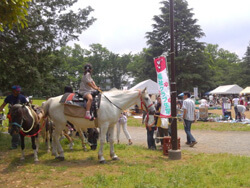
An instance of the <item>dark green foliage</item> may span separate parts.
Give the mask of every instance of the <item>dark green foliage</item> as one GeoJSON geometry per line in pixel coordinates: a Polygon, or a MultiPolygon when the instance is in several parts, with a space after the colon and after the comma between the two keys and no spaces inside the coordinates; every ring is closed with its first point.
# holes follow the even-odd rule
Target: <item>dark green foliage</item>
{"type": "Polygon", "coordinates": [[[239,84],[242,88],[243,87],[240,82],[240,68],[241,64],[239,59],[237,55],[226,50],[222,49],[217,45],[208,44],[205,49],[204,53],[206,57],[207,61],[208,67],[213,74],[211,76],[209,80],[211,81],[210,88],[210,90],[221,85],[239,84]]]}
{"type": "Polygon", "coordinates": [[[104,90],[106,90],[110,89],[114,87],[118,89],[122,89],[122,86],[126,85],[128,81],[129,72],[127,70],[127,66],[130,62],[132,58],[132,55],[128,54],[121,55],[111,52],[100,44],[93,44],[89,46],[91,47],[87,56],[87,61],[93,65],[94,72],[93,73],[93,78],[98,85],[104,90]]]}
{"type": "MultiPolygon", "coordinates": [[[[120,89],[127,84],[130,77],[134,78],[134,85],[149,78],[156,81],[156,72],[154,66],[154,58],[166,52],[169,54],[167,58],[169,70],[170,70],[170,21],[169,16],[170,6],[167,0],[162,2],[161,14],[153,17],[154,22],[152,31],[146,33],[148,48],[144,48],[142,52],[134,55],[130,54],[119,55],[110,51],[101,44],[91,44],[89,49],[82,49],[80,45],[76,45],[73,47],[66,46],[68,42],[79,38],[77,37],[94,23],[95,19],[90,17],[90,13],[94,10],[90,7],[87,7],[74,12],[70,10],[71,6],[75,4],[78,0],[38,0],[30,2],[27,19],[28,27],[22,29],[15,27],[11,30],[5,28],[0,34],[0,90],[5,94],[9,91],[11,86],[15,84],[21,85],[26,95],[49,96],[54,96],[63,93],[64,86],[70,85],[77,91],[83,74],[83,66],[87,63],[92,63],[94,71],[92,76],[95,81],[104,91],[114,87],[120,89]]],[[[193,87],[199,87],[199,93],[203,93],[211,90],[220,85],[237,84],[242,87],[249,86],[250,74],[250,46],[247,47],[246,55],[241,62],[236,54],[220,48],[215,44],[205,44],[201,42],[201,38],[205,35],[195,19],[193,17],[192,9],[188,8],[188,4],[186,0],[174,0],[174,7],[175,59],[176,79],[178,92],[185,90],[193,91],[193,87]]]]}
{"type": "Polygon", "coordinates": [[[240,83],[242,87],[246,87],[250,85],[249,80],[250,82],[250,42],[249,45],[247,48],[245,55],[243,59],[243,62],[239,65],[240,69],[240,73],[241,74],[237,75],[239,82],[240,83]]]}
{"type": "Polygon", "coordinates": [[[28,27],[19,31],[16,27],[11,30],[5,29],[5,31],[0,33],[0,82],[2,91],[8,91],[11,85],[18,84],[25,88],[25,93],[41,95],[45,90],[46,95],[54,95],[59,93],[64,86],[60,84],[62,73],[57,69],[62,62],[54,56],[59,48],[65,45],[69,41],[78,39],[78,35],[88,28],[95,20],[94,18],[90,18],[89,15],[93,10],[90,6],[84,9],[79,9],[78,12],[68,11],[69,9],[77,0],[37,0],[30,3],[28,12],[29,16],[27,18],[28,27]]]}
{"type": "Polygon", "coordinates": [[[2,0],[0,3],[0,31],[4,31],[3,27],[7,27],[11,29],[14,26],[12,25],[17,25],[19,28],[19,25],[23,28],[28,25],[27,24],[26,20],[27,21],[25,17],[28,13],[27,14],[28,2],[31,0],[15,0],[17,1],[11,0],[2,0]]]}
{"type": "MultiPolygon", "coordinates": [[[[198,86],[202,90],[206,90],[205,82],[210,73],[205,73],[207,70],[207,66],[205,62],[204,63],[205,58],[203,53],[204,44],[198,41],[204,34],[201,29],[199,25],[196,24],[197,20],[193,18],[192,9],[189,9],[187,1],[183,0],[175,0],[174,3],[174,28],[175,50],[175,65],[177,86],[177,90],[181,91],[186,90],[192,91],[193,87],[198,86]]],[[[162,14],[158,16],[154,16],[153,20],[155,21],[152,32],[147,32],[146,37],[148,40],[149,49],[146,58],[147,67],[152,67],[153,58],[158,56],[165,52],[170,52],[170,16],[169,18],[170,6],[169,1],[163,1],[161,9],[162,14]]],[[[150,76],[152,80],[153,76],[155,79],[155,74],[151,73],[150,76]]]]}

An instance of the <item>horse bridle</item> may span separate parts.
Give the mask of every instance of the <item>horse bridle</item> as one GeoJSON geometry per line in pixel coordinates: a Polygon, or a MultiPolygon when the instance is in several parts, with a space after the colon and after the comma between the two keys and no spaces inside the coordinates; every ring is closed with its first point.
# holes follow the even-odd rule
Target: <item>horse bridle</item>
{"type": "Polygon", "coordinates": [[[143,111],[143,105],[145,108],[147,113],[148,111],[148,110],[152,105],[153,107],[153,103],[149,104],[151,105],[146,106],[145,102],[142,100],[142,97],[141,90],[139,90],[139,94],[141,103],[141,108],[143,111]]]}
{"type": "Polygon", "coordinates": [[[16,122],[12,122],[11,125],[15,125],[19,127],[22,131],[22,132],[26,133],[30,132],[33,128],[35,123],[34,117],[33,117],[32,113],[30,113],[30,109],[28,108],[27,107],[28,111],[29,112],[31,116],[33,121],[32,124],[31,128],[28,130],[24,130],[22,126],[23,122],[23,120],[24,118],[21,119],[21,123],[20,124],[16,122]]]}

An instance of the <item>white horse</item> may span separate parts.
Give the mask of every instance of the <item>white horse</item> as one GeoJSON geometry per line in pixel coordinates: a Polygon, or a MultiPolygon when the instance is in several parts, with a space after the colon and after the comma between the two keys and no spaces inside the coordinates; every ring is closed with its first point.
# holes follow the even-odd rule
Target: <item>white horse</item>
{"type": "MultiPolygon", "coordinates": [[[[105,141],[107,131],[109,128],[110,138],[109,140],[110,144],[110,157],[114,160],[119,160],[118,156],[114,153],[114,127],[117,122],[122,111],[136,104],[142,108],[144,105],[145,110],[153,113],[155,112],[155,108],[145,88],[143,91],[139,90],[126,90],[128,91],[115,90],[104,92],[101,97],[101,102],[100,107],[97,114],[98,114],[97,122],[100,129],[100,148],[98,154],[98,158],[100,163],[105,163],[105,159],[103,155],[103,149],[105,141]]],[[[85,130],[88,128],[94,128],[95,124],[94,121],[87,120],[83,118],[78,118],[69,116],[64,114],[64,104],[59,103],[62,96],[57,96],[46,101],[44,107],[45,116],[49,116],[53,121],[55,125],[55,131],[53,132],[52,147],[52,154],[56,156],[59,160],[64,160],[64,152],[59,140],[60,135],[62,131],[66,127],[67,121],[71,122],[77,129],[81,129],[85,130]]]]}

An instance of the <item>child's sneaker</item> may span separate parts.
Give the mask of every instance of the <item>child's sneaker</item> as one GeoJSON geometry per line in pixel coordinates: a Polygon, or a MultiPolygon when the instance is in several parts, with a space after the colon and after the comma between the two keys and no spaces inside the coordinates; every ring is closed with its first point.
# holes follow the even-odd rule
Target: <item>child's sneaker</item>
{"type": "Polygon", "coordinates": [[[87,119],[91,120],[92,119],[91,115],[85,115],[85,119],[87,119]]]}

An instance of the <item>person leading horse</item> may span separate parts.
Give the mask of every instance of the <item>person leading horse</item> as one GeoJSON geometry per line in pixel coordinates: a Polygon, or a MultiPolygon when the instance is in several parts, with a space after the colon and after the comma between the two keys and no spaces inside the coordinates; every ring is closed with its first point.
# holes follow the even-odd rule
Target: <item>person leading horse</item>
{"type": "MultiPolygon", "coordinates": [[[[25,96],[21,94],[20,95],[21,89],[22,88],[18,85],[14,85],[13,87],[12,85],[12,94],[8,95],[4,100],[4,101],[0,107],[0,112],[3,111],[4,107],[8,104],[10,104],[12,106],[16,104],[23,104],[28,103],[28,102],[25,96]]],[[[14,133],[11,124],[9,127],[9,132],[12,137],[11,144],[11,149],[17,149],[18,145],[20,142],[20,138],[18,133],[14,133]]]]}

